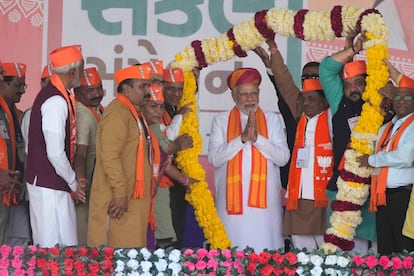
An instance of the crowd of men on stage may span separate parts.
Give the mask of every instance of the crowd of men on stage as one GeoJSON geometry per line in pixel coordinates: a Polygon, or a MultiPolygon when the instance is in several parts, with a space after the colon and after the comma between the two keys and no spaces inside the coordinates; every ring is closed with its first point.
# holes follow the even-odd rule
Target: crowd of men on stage
{"type": "MultiPolygon", "coordinates": [[[[182,69],[164,65],[162,60],[154,60],[125,67],[115,72],[113,78],[117,85],[116,97],[104,108],[101,103],[104,91],[98,71],[93,67],[85,68],[80,45],[59,47],[50,53],[50,62],[41,73],[41,87],[30,109],[22,113],[16,106],[25,92],[26,65],[18,62],[0,62],[0,224],[0,244],[19,245],[35,244],[42,247],[65,246],[156,247],[183,247],[185,238],[195,234],[185,230],[190,215],[194,220],[194,211],[189,208],[185,196],[198,181],[182,172],[175,162],[176,152],[193,147],[192,137],[180,130],[183,120],[192,111],[191,104],[179,106],[184,86],[184,75],[182,69]]],[[[259,46],[254,51],[263,62],[278,98],[278,113],[265,111],[259,107],[259,94],[274,92],[260,90],[262,77],[257,69],[247,67],[235,69],[226,79],[235,106],[213,118],[208,148],[208,159],[215,169],[214,177],[216,208],[233,246],[252,247],[257,251],[283,248],[288,236],[293,247],[310,251],[320,248],[332,213],[331,203],[337,204],[338,182],[358,178],[343,166],[344,154],[349,146],[351,131],[358,121],[364,102],[361,97],[366,85],[366,61],[353,59],[363,48],[364,36],[349,32],[344,49],[324,58],[321,63],[309,62],[302,68],[301,87],[297,87],[274,41],[267,41],[268,51],[259,46]]],[[[390,82],[378,91],[384,97],[381,106],[385,121],[378,134],[374,154],[358,154],[356,160],[361,168],[372,168],[373,174],[365,180],[372,186],[370,198],[361,209],[363,221],[355,231],[355,252],[366,253],[370,249],[381,254],[414,250],[414,199],[410,201],[414,174],[414,80],[399,72],[388,60],[383,60],[388,67],[390,82]]],[[[194,68],[197,80],[201,68],[194,68]]],[[[202,246],[204,240],[201,236],[198,246],[202,246]]]]}

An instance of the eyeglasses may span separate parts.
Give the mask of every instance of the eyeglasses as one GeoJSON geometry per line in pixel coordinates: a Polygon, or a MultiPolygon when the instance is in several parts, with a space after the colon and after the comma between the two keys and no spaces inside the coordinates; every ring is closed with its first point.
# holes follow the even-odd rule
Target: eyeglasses
{"type": "Polygon", "coordinates": [[[154,109],[158,108],[163,109],[164,109],[165,106],[164,103],[159,104],[154,101],[149,101],[148,104],[148,106],[154,109]]]}
{"type": "Polygon", "coordinates": [[[304,74],[301,76],[301,80],[304,81],[306,79],[310,79],[319,80],[319,75],[315,74],[304,74]]]}
{"type": "Polygon", "coordinates": [[[400,101],[402,99],[405,101],[411,101],[413,98],[413,96],[409,95],[403,95],[405,96],[398,95],[394,97],[394,101],[400,101]]]}

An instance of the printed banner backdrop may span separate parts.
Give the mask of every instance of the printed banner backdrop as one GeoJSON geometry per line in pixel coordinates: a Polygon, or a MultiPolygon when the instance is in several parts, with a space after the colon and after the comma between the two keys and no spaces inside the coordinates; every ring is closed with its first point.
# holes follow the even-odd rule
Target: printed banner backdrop
{"type": "MultiPolygon", "coordinates": [[[[389,24],[391,36],[389,44],[391,59],[398,69],[414,78],[414,33],[409,29],[414,19],[414,0],[369,0],[365,1],[351,0],[310,0],[306,1],[270,0],[235,0],[231,1],[217,0],[160,0],[156,1],[116,0],[0,0],[0,32],[1,36],[0,53],[0,60],[22,62],[28,65],[26,81],[29,87],[18,106],[22,111],[30,107],[39,89],[40,74],[43,67],[48,61],[48,53],[60,45],[81,44],[87,67],[96,66],[101,76],[106,93],[103,102],[106,106],[114,97],[115,85],[112,78],[114,71],[126,66],[152,59],[162,59],[165,65],[174,60],[174,55],[195,40],[218,36],[234,25],[252,17],[256,11],[277,7],[297,10],[303,8],[314,10],[328,11],[335,5],[354,5],[365,8],[375,7],[379,9],[389,24]]],[[[200,130],[203,136],[203,155],[207,153],[208,138],[212,118],[218,112],[231,109],[233,104],[229,91],[226,87],[226,77],[233,69],[244,66],[255,67],[262,71],[264,81],[261,87],[260,103],[264,110],[277,111],[277,98],[261,61],[254,52],[249,52],[248,57],[215,64],[201,71],[199,83],[199,102],[200,130]]],[[[308,61],[317,61],[343,48],[343,40],[339,39],[332,42],[305,42],[295,39],[276,36],[277,43],[295,79],[299,84],[301,66],[308,61]]],[[[357,57],[362,60],[365,56],[361,54],[357,57]]],[[[208,164],[203,157],[202,162],[208,164]]]]}

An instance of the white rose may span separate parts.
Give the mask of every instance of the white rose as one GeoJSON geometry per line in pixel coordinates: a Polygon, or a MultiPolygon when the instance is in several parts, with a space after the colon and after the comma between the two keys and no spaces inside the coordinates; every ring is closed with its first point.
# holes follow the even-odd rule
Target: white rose
{"type": "Polygon", "coordinates": [[[151,276],[153,275],[149,272],[145,272],[137,275],[140,276],[138,275],[144,276],[151,276]]]}
{"type": "Polygon", "coordinates": [[[142,268],[143,272],[149,272],[150,268],[152,267],[152,263],[148,261],[142,261],[140,264],[140,265],[142,268]]]}
{"type": "Polygon", "coordinates": [[[311,269],[310,273],[312,274],[310,275],[319,276],[323,273],[323,269],[319,266],[315,266],[315,267],[311,269]]]}
{"type": "Polygon", "coordinates": [[[142,248],[140,251],[140,252],[143,256],[144,260],[147,260],[145,261],[149,260],[149,259],[152,255],[150,251],[146,248],[142,248]]]}
{"type": "MultiPolygon", "coordinates": [[[[131,272],[126,275],[128,276],[140,276],[140,274],[140,273],[136,271],[135,272],[131,272]]],[[[145,275],[143,274],[141,274],[141,275],[145,275]]]]}
{"type": "Polygon", "coordinates": [[[176,263],[180,261],[181,252],[177,249],[173,249],[170,253],[168,259],[173,262],[177,262],[176,263]]]}
{"type": "Polygon", "coordinates": [[[123,253],[124,249],[118,249],[114,251],[114,256],[119,257],[117,258],[125,257],[125,255],[123,253]]]}
{"type": "Polygon", "coordinates": [[[302,252],[298,253],[297,256],[298,262],[299,262],[304,265],[306,265],[309,261],[309,257],[306,253],[302,252]]]}
{"type": "Polygon", "coordinates": [[[130,259],[129,261],[128,259],[127,266],[134,270],[137,270],[139,266],[139,262],[138,261],[134,259],[130,259]]]}
{"type": "Polygon", "coordinates": [[[123,272],[117,272],[116,271],[115,276],[125,276],[125,273],[123,272]]]}
{"type": "Polygon", "coordinates": [[[336,276],[337,274],[336,270],[332,268],[329,268],[325,269],[325,274],[333,276],[336,276]]]}
{"type": "Polygon", "coordinates": [[[296,275],[297,274],[300,276],[305,275],[304,272],[304,270],[302,266],[299,266],[296,271],[296,275]]]}
{"type": "Polygon", "coordinates": [[[123,272],[125,267],[125,263],[123,261],[119,260],[118,261],[117,259],[116,264],[115,272],[123,272]]]}
{"type": "Polygon", "coordinates": [[[310,258],[311,263],[315,266],[320,266],[323,262],[324,261],[323,258],[318,255],[312,255],[310,258]]]}
{"type": "Polygon", "coordinates": [[[156,250],[155,250],[153,254],[157,256],[159,257],[157,258],[164,258],[165,256],[165,250],[161,248],[160,248],[156,250]]]}
{"type": "Polygon", "coordinates": [[[341,256],[339,256],[337,260],[337,264],[341,267],[347,267],[349,263],[349,259],[341,256]]]}
{"type": "Polygon", "coordinates": [[[132,249],[128,251],[127,256],[132,259],[135,259],[137,257],[138,253],[139,252],[135,249],[132,249]]]}
{"type": "Polygon", "coordinates": [[[176,263],[170,263],[168,264],[168,268],[172,270],[172,274],[173,276],[177,276],[182,269],[181,265],[180,264],[175,262],[176,263]]]}
{"type": "Polygon", "coordinates": [[[167,261],[164,259],[160,259],[160,260],[154,263],[154,264],[158,271],[165,271],[168,265],[167,261]]]}
{"type": "Polygon", "coordinates": [[[328,265],[335,265],[337,262],[337,256],[335,255],[328,255],[327,257],[326,255],[325,264],[328,265]]]}

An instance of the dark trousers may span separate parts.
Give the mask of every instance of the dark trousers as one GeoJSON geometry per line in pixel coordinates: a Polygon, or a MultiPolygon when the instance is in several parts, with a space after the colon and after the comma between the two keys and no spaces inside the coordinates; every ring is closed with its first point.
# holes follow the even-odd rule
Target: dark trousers
{"type": "Polygon", "coordinates": [[[174,186],[170,188],[170,206],[172,217],[173,226],[176,234],[177,240],[176,247],[181,249],[184,238],[184,233],[186,221],[186,210],[188,203],[185,199],[185,195],[186,191],[185,187],[177,183],[174,183],[174,186]]]}
{"type": "Polygon", "coordinates": [[[400,252],[404,249],[410,251],[414,251],[414,240],[402,235],[402,230],[405,219],[411,192],[411,188],[406,186],[401,188],[389,189],[386,190],[386,206],[378,206],[378,210],[376,216],[377,237],[378,245],[378,252],[382,255],[389,255],[394,252],[400,252]]]}

